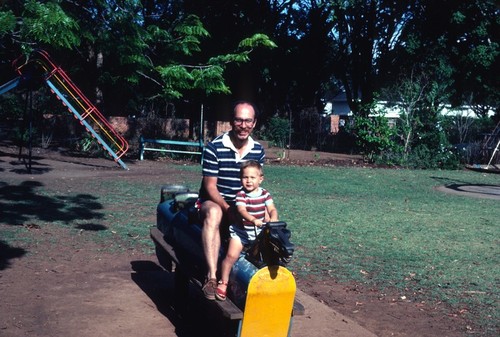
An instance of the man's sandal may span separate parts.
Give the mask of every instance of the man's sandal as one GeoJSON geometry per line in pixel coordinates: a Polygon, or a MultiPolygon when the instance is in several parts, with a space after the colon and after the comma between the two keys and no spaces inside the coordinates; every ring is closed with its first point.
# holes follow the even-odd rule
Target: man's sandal
{"type": "Polygon", "coordinates": [[[215,293],[215,297],[216,299],[221,301],[225,301],[227,296],[227,290],[228,282],[223,282],[221,279],[218,283],[218,285],[223,285],[226,286],[226,290],[223,290],[217,286],[215,293]]]}

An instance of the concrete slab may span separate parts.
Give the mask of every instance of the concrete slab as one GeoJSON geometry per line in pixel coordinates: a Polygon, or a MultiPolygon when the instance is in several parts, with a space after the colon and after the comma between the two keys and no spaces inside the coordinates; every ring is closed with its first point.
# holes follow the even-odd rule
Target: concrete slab
{"type": "Polygon", "coordinates": [[[340,337],[376,337],[376,335],[362,327],[356,322],[321,303],[312,297],[299,290],[297,290],[296,298],[305,308],[305,314],[301,316],[295,316],[293,319],[292,336],[323,337],[331,336],[340,337]]]}

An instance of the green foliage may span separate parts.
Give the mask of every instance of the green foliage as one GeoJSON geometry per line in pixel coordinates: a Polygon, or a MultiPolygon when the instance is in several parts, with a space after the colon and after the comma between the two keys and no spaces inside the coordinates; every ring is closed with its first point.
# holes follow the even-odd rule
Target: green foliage
{"type": "Polygon", "coordinates": [[[17,127],[14,127],[11,133],[12,134],[12,138],[11,138],[14,143],[19,146],[25,146],[29,143],[31,135],[31,138],[33,143],[31,144],[36,145],[38,130],[35,128],[32,129],[30,134],[30,130],[27,128],[19,126],[15,126],[17,127]]]}
{"type": "Polygon", "coordinates": [[[436,82],[445,88],[441,93],[436,95],[440,100],[450,102],[454,105],[487,106],[498,106],[499,99],[497,75],[494,70],[500,51],[497,31],[500,23],[499,16],[499,10],[494,1],[452,1],[445,4],[429,0],[425,0],[413,12],[414,16],[409,22],[411,28],[402,33],[410,43],[405,45],[404,50],[399,57],[403,69],[408,69],[416,64],[422,64],[429,74],[433,74],[436,82]]]}
{"type": "Polygon", "coordinates": [[[429,148],[426,144],[422,144],[415,147],[402,164],[403,165],[409,168],[428,169],[451,169],[455,170],[461,168],[459,155],[449,147],[445,147],[437,150],[434,148],[429,148]]]}
{"type": "Polygon", "coordinates": [[[253,36],[244,39],[239,43],[237,53],[230,53],[213,57],[209,59],[208,64],[212,65],[216,65],[223,66],[229,63],[234,63],[239,64],[247,62],[250,60],[250,54],[254,48],[263,47],[271,49],[278,47],[267,35],[263,34],[254,34],[253,36]]]}
{"type": "Polygon", "coordinates": [[[0,105],[2,108],[0,117],[3,119],[10,119],[14,120],[19,119],[23,116],[24,110],[24,104],[23,100],[19,96],[11,94],[12,93],[8,93],[0,96],[0,105]]]}
{"type": "Polygon", "coordinates": [[[285,148],[288,143],[289,136],[290,130],[290,124],[288,119],[279,117],[272,117],[266,125],[264,129],[261,134],[262,138],[272,142],[275,147],[285,148]]]}
{"type": "Polygon", "coordinates": [[[185,67],[178,65],[171,65],[173,66],[161,67],[156,67],[159,73],[163,82],[164,86],[163,90],[164,94],[173,98],[179,98],[182,96],[181,89],[188,89],[192,88],[193,77],[188,71],[185,67]]]}
{"type": "Polygon", "coordinates": [[[205,95],[230,93],[229,87],[226,83],[225,72],[228,64],[240,64],[249,62],[251,52],[258,47],[275,48],[276,46],[267,35],[260,33],[242,39],[233,52],[209,54],[201,54],[202,44],[210,35],[199,16],[182,11],[180,6],[165,3],[147,4],[136,1],[127,1],[119,4],[99,1],[85,6],[56,1],[41,2],[30,0],[16,7],[17,12],[10,11],[0,12],[0,34],[11,33],[11,42],[27,41],[19,48],[29,52],[32,48],[44,45],[68,49],[83,44],[89,55],[82,55],[86,62],[96,62],[96,65],[82,65],[83,69],[97,67],[96,73],[100,75],[99,79],[92,78],[91,82],[98,83],[103,87],[112,85],[115,92],[137,91],[140,97],[148,99],[175,100],[193,92],[205,95]]]}
{"type": "MultiPolygon", "coordinates": [[[[232,62],[245,62],[249,60],[246,54],[242,57],[243,54],[228,54],[213,57],[208,59],[207,64],[202,64],[188,65],[175,62],[175,55],[171,61],[171,65],[167,63],[154,67],[160,76],[163,89],[161,94],[168,99],[177,99],[182,97],[187,92],[193,90],[200,90],[208,95],[215,93],[227,94],[231,91],[225,83],[224,75],[225,65],[232,62]]],[[[200,19],[194,15],[189,15],[173,28],[174,34],[172,37],[166,30],[162,30],[157,27],[152,28],[153,35],[162,38],[165,42],[169,44],[174,52],[178,52],[185,56],[191,56],[201,51],[200,45],[202,40],[210,36],[208,32],[204,27],[200,19]]]]}
{"type": "Polygon", "coordinates": [[[247,62],[249,61],[249,57],[248,52],[245,51],[238,54],[232,53],[217,56],[209,59],[208,64],[215,65],[224,66],[229,63],[238,63],[236,64],[247,62]]]}
{"type": "Polygon", "coordinates": [[[182,52],[184,55],[191,56],[195,52],[199,52],[201,51],[200,47],[201,39],[206,38],[210,36],[209,32],[205,29],[201,21],[197,16],[193,15],[189,15],[178,25],[174,27],[174,31],[176,34],[177,39],[173,45],[175,50],[182,52]]]}
{"type": "MultiPolygon", "coordinates": [[[[160,75],[163,85],[163,94],[167,99],[177,98],[181,98],[186,90],[201,90],[205,95],[218,94],[227,94],[231,93],[230,89],[225,82],[224,76],[227,65],[232,63],[237,64],[248,62],[250,59],[249,55],[254,47],[264,46],[272,49],[276,46],[265,34],[255,34],[255,35],[242,41],[239,46],[240,49],[234,53],[230,53],[209,57],[206,64],[190,65],[186,65],[176,64],[157,66],[156,69],[160,75]]],[[[188,17],[189,24],[181,24],[182,28],[176,32],[186,34],[180,40],[181,51],[186,55],[190,55],[199,50],[199,38],[208,36],[208,33],[202,28],[201,23],[196,17],[192,16],[188,17]]]]}
{"type": "Polygon", "coordinates": [[[0,36],[1,36],[10,32],[14,30],[16,25],[16,18],[14,14],[11,10],[7,10],[9,11],[0,11],[0,36]]]}
{"type": "Polygon", "coordinates": [[[9,8],[5,11],[0,11],[0,45],[8,46],[8,52],[14,52],[28,54],[34,49],[43,46],[49,46],[55,49],[70,49],[80,45],[82,34],[79,24],[74,18],[63,10],[59,1],[48,1],[42,2],[34,0],[27,0],[11,6],[7,4],[0,7],[9,8]],[[12,10],[16,7],[17,11],[12,10]]]}
{"type": "Polygon", "coordinates": [[[199,69],[194,69],[191,73],[194,79],[193,88],[197,88],[202,90],[208,95],[217,93],[222,94],[229,94],[231,89],[225,84],[224,77],[224,67],[218,66],[211,66],[211,67],[199,69]]]}
{"type": "Polygon", "coordinates": [[[453,69],[441,58],[435,55],[426,60],[426,64],[412,64],[410,71],[402,74],[400,79],[383,91],[384,97],[391,102],[399,111],[399,115],[394,132],[398,137],[400,149],[383,157],[392,162],[396,162],[404,166],[424,168],[456,168],[459,162],[456,155],[450,150],[449,135],[440,124],[439,118],[441,109],[448,100],[451,94],[453,69]]]}
{"type": "Polygon", "coordinates": [[[87,154],[85,155],[100,157],[104,157],[108,154],[103,148],[91,134],[87,133],[83,133],[80,139],[74,144],[75,150],[87,154]]]}
{"type": "Polygon", "coordinates": [[[376,157],[381,155],[385,152],[396,150],[396,142],[394,141],[395,131],[389,126],[387,118],[381,115],[378,115],[374,117],[368,117],[356,116],[354,122],[354,131],[356,138],[357,145],[361,148],[361,152],[365,155],[368,160],[372,162],[376,159],[376,157]]]}
{"type": "Polygon", "coordinates": [[[277,48],[277,46],[266,34],[258,33],[259,34],[255,34],[251,37],[243,39],[239,44],[239,49],[243,50],[252,49],[258,47],[265,47],[270,49],[277,48]]]}
{"type": "Polygon", "coordinates": [[[30,0],[25,3],[25,10],[23,23],[21,27],[25,36],[29,39],[57,47],[66,48],[71,48],[80,44],[79,29],[78,23],[64,12],[62,8],[57,3],[53,2],[41,3],[34,0],[30,0]]]}
{"type": "MultiPolygon", "coordinates": [[[[379,164],[417,169],[460,169],[463,161],[461,152],[455,148],[450,144],[449,139],[448,128],[442,127],[446,124],[439,122],[427,124],[418,122],[418,128],[414,131],[416,136],[407,152],[402,141],[396,144],[396,140],[393,145],[377,155],[373,156],[373,160],[379,164]]],[[[398,126],[390,131],[394,136],[397,132],[398,126]]]]}

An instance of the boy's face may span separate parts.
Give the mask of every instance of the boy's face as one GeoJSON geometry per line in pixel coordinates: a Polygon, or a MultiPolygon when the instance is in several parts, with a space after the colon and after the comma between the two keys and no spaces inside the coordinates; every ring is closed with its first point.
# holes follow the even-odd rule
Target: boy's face
{"type": "Polygon", "coordinates": [[[243,169],[241,177],[242,184],[245,190],[249,192],[251,192],[255,190],[259,187],[262,182],[264,178],[261,174],[259,169],[252,167],[248,167],[244,169],[243,169]]]}

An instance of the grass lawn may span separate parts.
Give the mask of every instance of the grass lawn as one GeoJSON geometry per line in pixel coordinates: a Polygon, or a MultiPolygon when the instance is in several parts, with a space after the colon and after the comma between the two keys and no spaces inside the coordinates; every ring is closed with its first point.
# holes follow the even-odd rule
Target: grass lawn
{"type": "Polygon", "coordinates": [[[449,194],[435,190],[436,186],[452,184],[500,184],[500,175],[467,171],[411,170],[352,168],[266,166],[264,186],[272,193],[280,214],[280,219],[286,221],[292,232],[292,241],[296,246],[296,252],[289,268],[300,277],[312,274],[316,277],[334,278],[340,281],[357,281],[381,288],[392,287],[399,289],[408,299],[420,300],[443,301],[459,308],[466,308],[475,321],[491,332],[496,330],[495,324],[499,321],[498,303],[499,299],[498,285],[500,280],[500,209],[498,200],[481,199],[449,194]]]}
{"type": "MultiPolygon", "coordinates": [[[[500,318],[498,309],[500,272],[499,244],[500,232],[500,204],[498,200],[482,199],[444,193],[436,190],[436,186],[452,184],[500,184],[500,175],[467,171],[411,170],[351,168],[266,166],[264,186],[272,193],[280,214],[280,219],[288,223],[296,250],[289,267],[298,277],[333,278],[339,281],[355,281],[382,289],[388,287],[399,289],[407,298],[417,301],[442,301],[467,311],[470,318],[484,328],[484,333],[494,335],[500,318]]],[[[90,180],[83,191],[55,191],[45,187],[30,187],[22,192],[21,204],[17,205],[23,215],[22,222],[45,223],[68,226],[76,231],[89,228],[108,229],[95,231],[95,239],[109,242],[109,249],[121,249],[130,245],[152,250],[149,228],[155,224],[160,191],[157,184],[124,179],[102,180],[90,180]],[[34,207],[24,203],[29,201],[32,192],[34,207]],[[45,210],[42,217],[39,210],[45,210]]],[[[191,179],[201,172],[198,165],[176,165],[176,169],[187,174],[165,177],[165,183],[183,183],[195,191],[199,185],[199,179],[191,179]]],[[[22,230],[16,226],[0,234],[5,243],[21,239],[16,232],[22,230]]],[[[14,223],[7,210],[19,201],[15,198],[4,202],[5,210],[1,222],[14,223]]]]}

